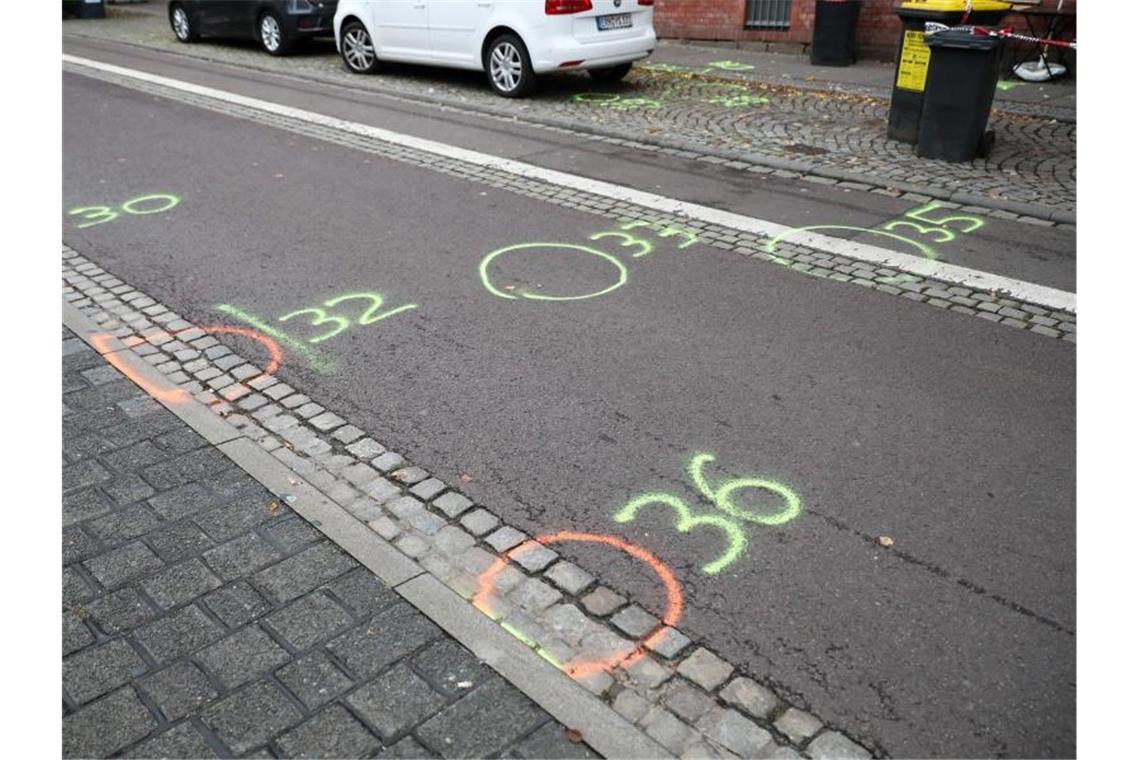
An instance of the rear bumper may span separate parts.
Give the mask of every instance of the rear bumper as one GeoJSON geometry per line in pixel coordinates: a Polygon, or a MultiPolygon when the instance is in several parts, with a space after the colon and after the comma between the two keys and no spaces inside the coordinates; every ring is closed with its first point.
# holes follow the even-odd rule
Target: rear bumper
{"type": "Polygon", "coordinates": [[[290,38],[295,38],[333,35],[333,13],[322,13],[318,14],[288,14],[282,20],[284,31],[290,38]]]}
{"type": "Polygon", "coordinates": [[[556,37],[544,48],[530,50],[532,67],[536,73],[546,73],[566,68],[602,68],[638,60],[649,56],[655,47],[657,40],[653,26],[648,26],[640,35],[609,41],[604,39],[587,42],[582,42],[570,35],[556,37]],[[581,61],[581,63],[571,67],[560,65],[572,61],[581,61]]]}

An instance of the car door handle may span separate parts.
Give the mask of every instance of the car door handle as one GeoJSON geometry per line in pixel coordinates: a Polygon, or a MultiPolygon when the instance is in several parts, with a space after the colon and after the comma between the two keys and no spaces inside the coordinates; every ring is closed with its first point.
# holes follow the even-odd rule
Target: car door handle
{"type": "Polygon", "coordinates": [[[475,4],[479,7],[481,7],[488,8],[492,6],[492,2],[478,2],[475,4]]]}

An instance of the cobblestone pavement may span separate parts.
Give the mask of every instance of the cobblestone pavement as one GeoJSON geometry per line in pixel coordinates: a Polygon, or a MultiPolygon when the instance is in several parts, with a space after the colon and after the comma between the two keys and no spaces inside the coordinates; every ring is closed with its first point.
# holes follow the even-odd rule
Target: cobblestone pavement
{"type": "Polygon", "coordinates": [[[568,757],[597,757],[582,743],[571,743],[564,728],[251,478],[66,329],[63,333],[63,756],[68,757],[568,757]]]}
{"type": "Polygon", "coordinates": [[[888,139],[884,133],[888,103],[875,88],[809,88],[736,77],[729,71],[649,64],[637,67],[623,84],[599,88],[584,74],[570,73],[546,79],[536,96],[518,102],[494,97],[479,74],[392,65],[379,77],[352,76],[327,44],[286,59],[272,59],[247,44],[219,42],[185,45],[176,42],[163,17],[120,8],[104,21],[67,22],[66,34],[126,42],[211,60],[429,100],[445,104],[663,146],[704,152],[745,170],[751,162],[791,171],[865,181],[873,187],[923,188],[934,197],[957,200],[960,194],[968,194],[971,202],[1048,217],[1056,211],[1072,222],[1076,192],[1076,126],[1073,122],[1003,105],[990,119],[999,139],[991,157],[957,165],[917,158],[911,145],[888,139]]]}
{"type": "MultiPolygon", "coordinates": [[[[421,652],[444,644],[435,627],[398,601],[356,607],[338,588],[366,584],[377,597],[388,598],[353,562],[298,521],[281,508],[265,490],[237,477],[218,451],[183,442],[177,458],[164,462],[173,440],[187,439],[187,432],[156,428],[148,416],[178,426],[75,340],[65,344],[65,437],[71,450],[65,472],[65,561],[73,574],[65,579],[65,626],[75,629],[65,665],[67,735],[131,745],[160,730],[149,696],[139,708],[135,686],[163,666],[192,650],[191,663],[216,694],[184,731],[211,729],[220,738],[251,735],[240,751],[254,750],[272,737],[280,751],[297,755],[285,737],[325,736],[307,725],[356,725],[357,715],[369,720],[352,698],[381,674],[375,661],[402,663],[454,699],[421,652]],[[90,597],[99,584],[113,592],[126,584],[145,612],[126,646],[95,648],[90,597]],[[278,688],[289,685],[283,673],[308,655],[346,683],[326,719],[304,711],[278,688]],[[256,604],[236,630],[210,605],[218,595],[241,608],[247,594],[256,604]],[[166,554],[165,531],[189,537],[191,558],[166,554]],[[117,734],[93,731],[108,714],[136,716],[117,734]],[[401,627],[391,641],[375,630],[390,620],[401,627]],[[271,735],[246,711],[274,716],[271,735]],[[76,707],[125,684],[129,686],[73,713],[76,707]],[[284,726],[276,706],[287,704],[293,720],[284,726]],[[128,515],[112,511],[121,489],[128,515]],[[118,655],[106,667],[94,651],[118,655]],[[250,640],[273,643],[265,656],[250,640]],[[236,688],[250,699],[226,700],[236,688]],[[102,546],[103,535],[117,539],[113,547],[102,546]],[[307,534],[314,546],[289,537],[307,534]],[[88,387],[99,379],[115,385],[88,387]]],[[[265,344],[206,332],[66,246],[63,251],[63,299],[177,386],[178,403],[201,403],[351,515],[563,672],[668,751],[681,757],[870,758],[873,753],[798,704],[794,690],[738,669],[652,611],[642,608],[535,538],[530,537],[325,406],[220,341],[220,337],[264,355],[265,344]]],[[[516,713],[515,734],[452,747],[445,741],[477,741],[438,730],[451,714],[470,721],[487,686],[481,685],[437,714],[427,713],[411,733],[420,746],[450,756],[484,753],[493,741],[525,754],[531,741],[550,741],[537,752],[550,758],[582,747],[557,743],[563,734],[541,714],[516,713]]],[[[388,735],[372,720],[368,737],[399,740],[409,726],[388,735]]],[[[468,659],[454,680],[477,668],[468,659]]]]}

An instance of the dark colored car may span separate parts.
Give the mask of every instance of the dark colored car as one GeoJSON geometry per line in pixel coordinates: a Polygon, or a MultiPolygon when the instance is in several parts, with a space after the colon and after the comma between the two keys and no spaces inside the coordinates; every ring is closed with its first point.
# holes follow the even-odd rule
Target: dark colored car
{"type": "Polygon", "coordinates": [[[270,55],[285,55],[300,39],[318,36],[331,36],[333,32],[333,19],[337,4],[336,0],[171,0],[168,5],[168,16],[175,35],[182,42],[192,42],[202,37],[254,38],[270,55]]]}

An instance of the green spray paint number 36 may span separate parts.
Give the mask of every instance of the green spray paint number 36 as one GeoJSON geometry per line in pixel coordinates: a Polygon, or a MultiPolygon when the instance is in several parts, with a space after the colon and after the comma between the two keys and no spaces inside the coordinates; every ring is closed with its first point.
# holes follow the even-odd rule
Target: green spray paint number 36
{"type": "Polygon", "coordinates": [[[148,215],[166,212],[178,205],[181,201],[177,196],[166,194],[151,194],[137,197],[124,202],[115,208],[104,206],[81,207],[70,210],[68,214],[73,216],[78,215],[87,222],[77,225],[77,229],[82,229],[115,220],[123,213],[131,215],[148,215]]]}

